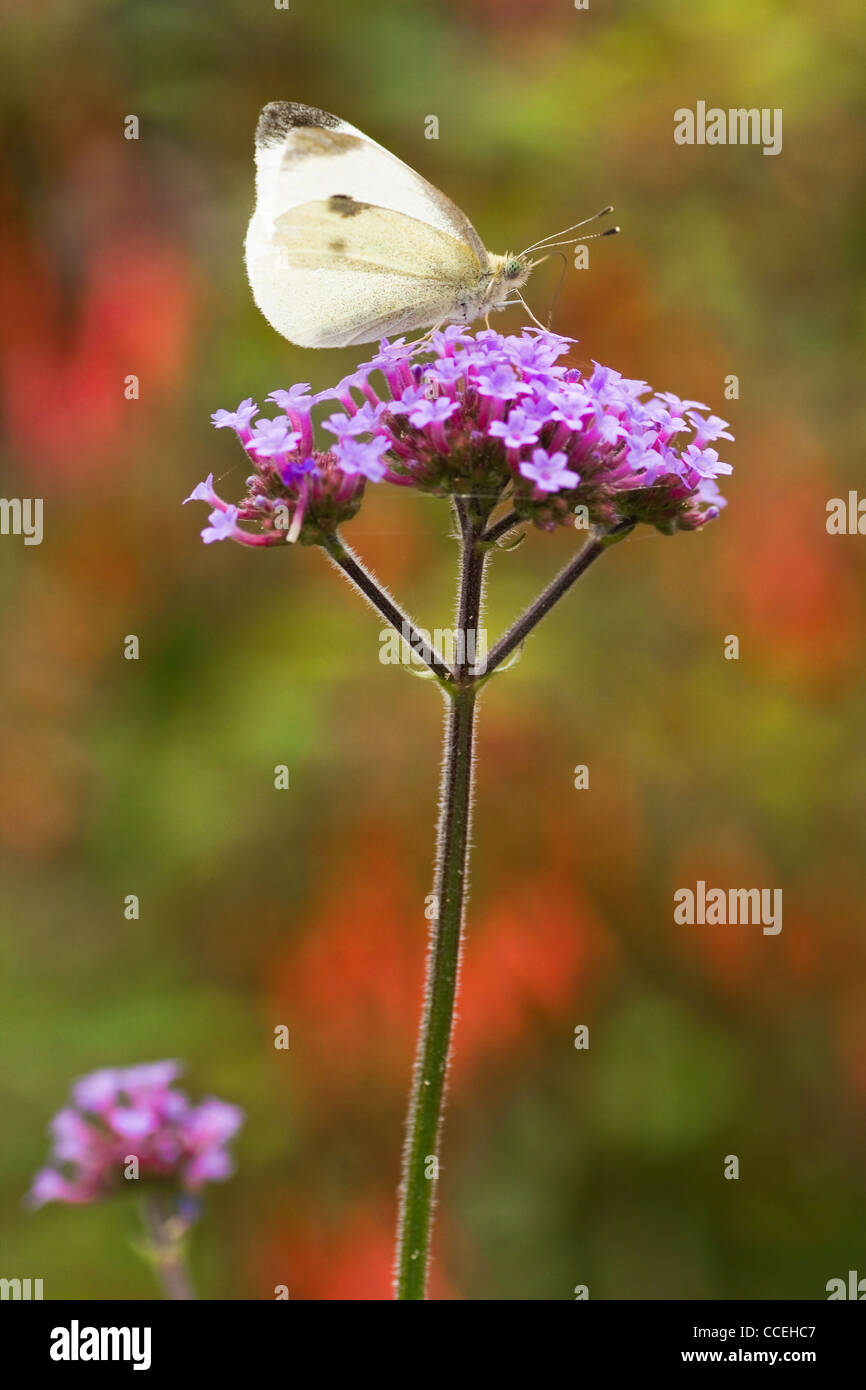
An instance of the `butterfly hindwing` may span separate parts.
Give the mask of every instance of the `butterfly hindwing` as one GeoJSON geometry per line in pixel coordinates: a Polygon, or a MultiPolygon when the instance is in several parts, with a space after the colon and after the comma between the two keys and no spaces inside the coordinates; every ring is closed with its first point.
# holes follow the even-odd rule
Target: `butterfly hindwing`
{"type": "Polygon", "coordinates": [[[345,215],[332,209],[343,200],[305,204],[278,217],[271,246],[262,250],[255,263],[255,281],[262,307],[272,324],[293,342],[309,347],[346,346],[415,329],[446,318],[459,298],[461,277],[477,275],[477,263],[468,248],[434,228],[402,214],[369,205],[351,204],[358,211],[345,215]]]}
{"type": "Polygon", "coordinates": [[[382,207],[356,201],[338,193],[327,201],[308,203],[283,213],[275,220],[273,242],[278,251],[289,264],[313,266],[319,257],[330,269],[384,270],[422,279],[437,278],[444,282],[459,282],[478,275],[478,261],[467,246],[426,223],[382,207]]]}

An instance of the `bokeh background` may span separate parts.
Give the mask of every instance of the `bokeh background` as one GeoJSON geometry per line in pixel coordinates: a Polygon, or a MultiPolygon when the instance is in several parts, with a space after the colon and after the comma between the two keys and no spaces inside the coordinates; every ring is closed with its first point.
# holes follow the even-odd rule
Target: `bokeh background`
{"type": "MultiPolygon", "coordinates": [[[[823,1298],[826,1280],[866,1266],[866,975],[864,971],[864,538],[826,535],[826,501],[863,485],[863,20],[855,0],[613,0],[576,11],[568,0],[295,1],[283,12],[264,0],[43,0],[3,6],[2,340],[2,495],[45,498],[44,544],[0,539],[2,854],[0,1275],[44,1278],[47,1298],[153,1297],[150,1274],[131,1249],[136,1213],[127,1194],[94,1208],[22,1211],[21,1199],[46,1150],[45,1127],[75,1076],[96,1066],[182,1057],[191,1093],[216,1093],[247,1109],[236,1177],[211,1192],[192,1254],[205,1297],[337,1299],[387,1298],[399,1149],[423,966],[441,717],[436,689],[378,661],[378,623],[314,550],[275,554],[199,544],[205,511],[179,502],[210,470],[240,491],[244,461],[208,413],[301,379],[323,389],[364,355],[295,350],[258,317],[245,283],[240,250],[252,199],[251,137],[260,105],[281,97],[334,109],[416,166],[466,209],[491,249],[518,248],[613,201],[624,235],[592,246],[589,270],[566,273],[553,326],[580,339],[574,363],[596,360],[713,406],[737,433],[724,518],[697,536],[639,534],[596,567],[483,698],[472,904],[441,1194],[434,1296],[465,1299],[568,1299],[579,1282],[596,1298],[823,1298]],[[784,931],[673,926],[672,893],[696,882],[784,889],[784,931]],[[675,145],[672,112],[697,102],[784,109],[784,152],[675,145]],[[291,790],[273,790],[274,764],[290,765],[291,790]],[[291,1027],[291,1051],[274,1052],[273,1028],[291,1027]],[[123,919],[126,894],[141,895],[141,920],[123,919]],[[122,659],[127,633],[140,636],[140,661],[122,659]],[[740,1181],[722,1179],[728,1153],[740,1155],[740,1181]],[[590,766],[590,790],[573,789],[575,764],[590,766]],[[588,1053],[571,1045],[578,1023],[592,1030],[588,1053]],[[740,661],[723,659],[726,635],[740,637],[740,661]],[[122,138],[126,115],[140,117],[140,140],[122,138]],[[140,400],[123,399],[127,374],[140,376],[140,400]],[[727,374],[739,376],[740,400],[723,400],[727,374]],[[439,141],[423,138],[426,115],[439,116],[439,141]]],[[[427,627],[451,620],[454,556],[444,503],[374,486],[347,537],[427,627]]],[[[536,535],[492,567],[487,627],[496,634],[573,550],[574,534],[536,535]]],[[[547,315],[559,269],[549,262],[529,286],[536,313],[547,315]]]]}

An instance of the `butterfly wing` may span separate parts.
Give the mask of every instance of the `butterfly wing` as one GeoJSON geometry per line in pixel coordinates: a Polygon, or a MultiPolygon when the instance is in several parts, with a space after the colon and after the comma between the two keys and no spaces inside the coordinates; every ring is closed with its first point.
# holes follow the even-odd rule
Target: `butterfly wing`
{"type": "Polygon", "coordinates": [[[466,215],[420,175],[348,123],[315,108],[292,103],[270,103],[261,114],[257,130],[257,203],[246,238],[247,268],[256,303],[274,327],[293,342],[309,347],[344,346],[422,327],[446,317],[464,285],[475,284],[489,265],[487,253],[466,215]]]}
{"type": "Polygon", "coordinates": [[[266,317],[286,337],[303,346],[328,347],[347,346],[417,329],[448,318],[461,298],[460,286],[475,283],[479,273],[478,260],[467,244],[416,218],[339,195],[324,201],[309,202],[288,210],[275,219],[268,246],[256,261],[256,282],[266,317]]]}

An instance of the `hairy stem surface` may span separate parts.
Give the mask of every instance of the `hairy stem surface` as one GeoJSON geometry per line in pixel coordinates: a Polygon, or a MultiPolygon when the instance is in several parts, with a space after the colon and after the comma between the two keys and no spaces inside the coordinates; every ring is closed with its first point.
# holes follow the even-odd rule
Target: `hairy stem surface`
{"type": "Polygon", "coordinates": [[[433,917],[424,994],[424,1005],[408,1116],[398,1223],[395,1295],[398,1300],[424,1300],[426,1292],[434,1204],[439,1167],[439,1145],[460,966],[473,786],[473,746],[478,683],[471,679],[471,647],[477,640],[482,601],[485,555],[478,545],[485,521],[465,507],[459,513],[462,537],[462,559],[456,630],[462,644],[455,670],[455,687],[446,692],[447,714],[443,753],[433,917]]]}

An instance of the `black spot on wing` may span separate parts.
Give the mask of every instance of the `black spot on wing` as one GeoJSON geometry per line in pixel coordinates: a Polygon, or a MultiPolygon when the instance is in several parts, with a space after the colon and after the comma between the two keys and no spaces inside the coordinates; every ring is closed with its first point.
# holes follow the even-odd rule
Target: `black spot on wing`
{"type": "Polygon", "coordinates": [[[323,129],[332,129],[340,124],[339,118],[320,109],[299,103],[278,101],[269,103],[262,109],[258,119],[255,138],[255,145],[267,147],[280,143],[294,129],[300,127],[317,127],[323,129]]]}
{"type": "Polygon", "coordinates": [[[328,210],[333,213],[345,217],[355,216],[371,205],[356,201],[349,195],[337,194],[331,196],[328,202],[328,210]]]}
{"type": "Polygon", "coordinates": [[[346,251],[347,247],[346,241],[342,239],[336,239],[328,242],[329,249],[333,252],[338,254],[346,251]]]}

